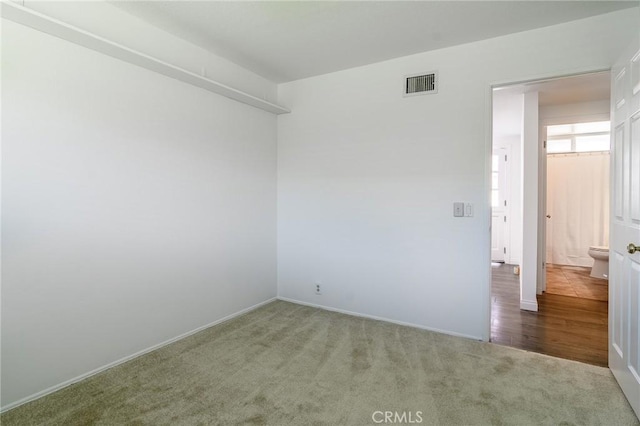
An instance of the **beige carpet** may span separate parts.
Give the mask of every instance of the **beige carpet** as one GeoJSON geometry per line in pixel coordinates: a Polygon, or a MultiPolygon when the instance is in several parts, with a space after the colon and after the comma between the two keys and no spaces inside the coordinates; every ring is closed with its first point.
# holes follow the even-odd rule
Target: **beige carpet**
{"type": "Polygon", "coordinates": [[[470,424],[567,425],[578,424],[637,425],[638,421],[607,369],[490,344],[340,314],[278,301],[236,319],[209,329],[2,415],[2,425],[204,425],[259,424],[282,425],[368,425],[384,418],[385,410],[404,417],[405,423],[452,425],[470,424]]]}

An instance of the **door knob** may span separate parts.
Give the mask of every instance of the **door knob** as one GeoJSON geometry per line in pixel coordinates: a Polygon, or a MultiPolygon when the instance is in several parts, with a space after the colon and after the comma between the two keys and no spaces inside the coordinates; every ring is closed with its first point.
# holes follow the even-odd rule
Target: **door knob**
{"type": "Polygon", "coordinates": [[[546,215],[546,217],[550,219],[551,217],[551,215],[546,215]]]}
{"type": "Polygon", "coordinates": [[[640,245],[636,245],[632,243],[629,243],[627,247],[627,249],[628,253],[633,254],[637,252],[640,252],[640,245]]]}

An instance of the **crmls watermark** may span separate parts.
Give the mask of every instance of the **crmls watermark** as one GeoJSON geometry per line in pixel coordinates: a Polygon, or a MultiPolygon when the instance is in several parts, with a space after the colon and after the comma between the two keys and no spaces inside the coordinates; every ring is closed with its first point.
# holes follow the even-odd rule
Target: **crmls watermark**
{"type": "Polygon", "coordinates": [[[372,415],[372,419],[374,423],[381,424],[417,424],[422,423],[423,419],[422,414],[423,416],[423,411],[405,411],[401,412],[393,411],[375,411],[372,415]]]}

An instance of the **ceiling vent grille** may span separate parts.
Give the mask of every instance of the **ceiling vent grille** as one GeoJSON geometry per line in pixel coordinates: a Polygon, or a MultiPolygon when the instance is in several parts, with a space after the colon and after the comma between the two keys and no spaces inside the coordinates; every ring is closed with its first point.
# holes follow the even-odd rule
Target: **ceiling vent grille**
{"type": "Polygon", "coordinates": [[[425,94],[433,94],[438,92],[438,83],[437,72],[433,71],[428,73],[423,73],[415,75],[405,76],[404,92],[404,96],[409,96],[425,94]]]}

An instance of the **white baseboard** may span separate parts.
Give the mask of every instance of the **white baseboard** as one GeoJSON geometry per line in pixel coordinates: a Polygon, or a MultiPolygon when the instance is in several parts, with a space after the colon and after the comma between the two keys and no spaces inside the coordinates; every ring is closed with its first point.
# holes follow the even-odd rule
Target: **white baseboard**
{"type": "Polygon", "coordinates": [[[520,302],[520,309],[523,310],[538,312],[538,305],[537,300],[532,301],[528,300],[525,300],[521,299],[520,302]]]}
{"type": "Polygon", "coordinates": [[[71,379],[6,405],[0,408],[0,414],[24,404],[40,398],[95,375],[116,366],[156,350],[211,327],[225,322],[263,306],[276,300],[275,297],[264,301],[244,309],[202,326],[160,343],[127,356],[71,379]]]}
{"type": "Polygon", "coordinates": [[[323,305],[316,304],[278,296],[276,299],[297,304],[321,309],[353,316],[391,323],[404,326],[426,330],[448,335],[482,341],[482,337],[463,334],[441,329],[433,328],[417,324],[394,320],[392,319],[381,317],[355,312],[323,305]]]}

